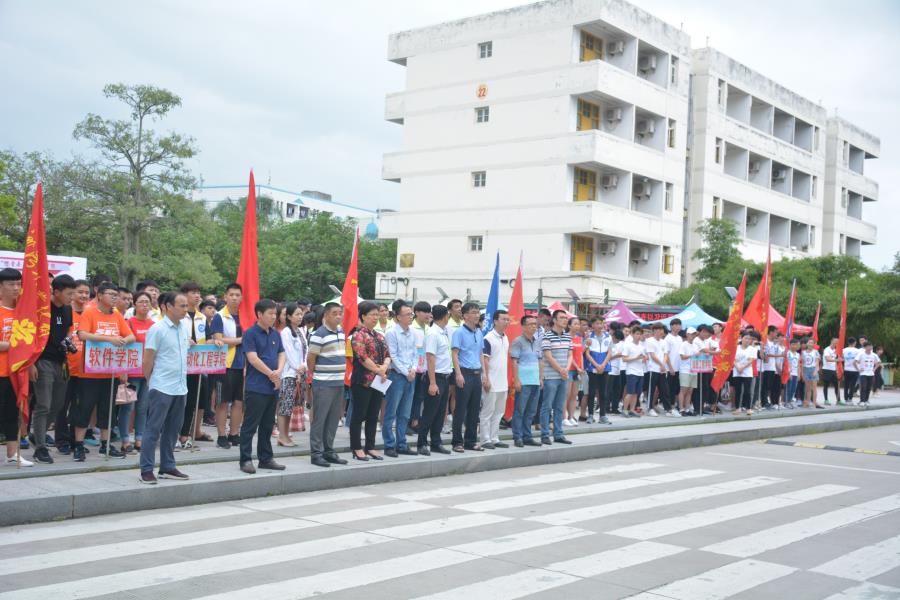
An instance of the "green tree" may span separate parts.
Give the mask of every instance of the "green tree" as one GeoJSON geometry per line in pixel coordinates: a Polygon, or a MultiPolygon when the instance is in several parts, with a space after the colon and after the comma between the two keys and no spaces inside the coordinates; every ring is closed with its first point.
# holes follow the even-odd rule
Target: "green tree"
{"type": "Polygon", "coordinates": [[[740,234],[736,226],[730,219],[706,219],[695,229],[701,239],[701,247],[694,252],[693,257],[701,262],[701,266],[693,275],[699,281],[708,281],[716,279],[726,270],[741,262],[741,257],[737,247],[740,240],[740,234]]]}
{"type": "MultiPolygon", "coordinates": [[[[7,193],[0,192],[0,249],[5,250],[13,250],[19,247],[14,239],[5,232],[21,219],[17,219],[16,204],[16,199],[14,195],[7,193]]],[[[6,180],[6,164],[0,152],[0,189],[2,189],[6,180]]]]}
{"type": "Polygon", "coordinates": [[[103,90],[104,96],[122,101],[130,110],[130,119],[109,119],[90,113],[74,129],[73,136],[77,139],[86,139],[98,150],[104,162],[102,170],[90,172],[81,184],[94,195],[108,200],[118,225],[121,256],[116,265],[119,282],[124,285],[133,286],[144,267],[143,247],[147,234],[162,217],[172,199],[182,197],[192,189],[194,180],[182,162],[196,154],[192,138],[175,133],[158,135],[149,127],[151,123],[163,118],[173,109],[181,105],[181,99],[171,91],[147,85],[108,84],[103,90]]]}

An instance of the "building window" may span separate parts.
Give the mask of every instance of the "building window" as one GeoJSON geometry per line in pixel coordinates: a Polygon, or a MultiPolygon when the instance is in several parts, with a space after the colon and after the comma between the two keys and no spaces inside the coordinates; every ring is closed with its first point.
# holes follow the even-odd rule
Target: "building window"
{"type": "Polygon", "coordinates": [[[722,160],[723,150],[723,140],[720,138],[716,138],[715,143],[715,151],[714,162],[717,164],[721,164],[722,160]]]}
{"type": "Polygon", "coordinates": [[[483,249],[483,236],[468,236],[468,243],[469,251],[474,252],[481,252],[483,249]]]}
{"type": "Polygon", "coordinates": [[[600,129],[599,106],[581,99],[579,99],[577,104],[578,110],[578,117],[577,130],[581,131],[583,130],[600,129]]]}
{"type": "Polygon", "coordinates": [[[678,80],[678,69],[679,59],[674,56],[670,56],[670,85],[673,87],[677,86],[678,80]]]}
{"type": "Polygon", "coordinates": [[[584,31],[581,32],[580,51],[580,61],[584,62],[585,61],[597,60],[602,58],[602,50],[603,44],[602,40],[584,31]]]}
{"type": "Polygon", "coordinates": [[[725,81],[719,78],[718,83],[718,106],[723,109],[726,107],[727,97],[727,85],[725,81]]]}
{"type": "Polygon", "coordinates": [[[712,216],[713,219],[719,219],[721,212],[721,199],[718,197],[713,197],[712,216]]]}
{"type": "Polygon", "coordinates": [[[670,148],[675,148],[676,144],[676,121],[673,119],[668,119],[667,142],[667,146],[670,148]]]}
{"type": "Polygon", "coordinates": [[[818,151],[820,142],[819,138],[820,134],[820,129],[817,125],[815,128],[814,126],[813,141],[813,150],[818,151]]]}
{"type": "Polygon", "coordinates": [[[593,271],[593,262],[594,248],[593,239],[589,237],[572,235],[571,240],[572,242],[570,268],[573,271],[593,271]]]}
{"type": "Polygon", "coordinates": [[[486,172],[484,171],[471,172],[472,180],[472,185],[477,188],[486,186],[486,172]]]}
{"type": "Polygon", "coordinates": [[[672,183],[666,183],[665,186],[664,208],[666,211],[670,211],[673,209],[674,197],[674,189],[672,183]]]}
{"type": "Polygon", "coordinates": [[[490,108],[486,106],[484,107],[478,107],[475,109],[476,119],[476,123],[485,123],[489,121],[490,113],[490,108]]]}
{"type": "Polygon", "coordinates": [[[839,254],[844,255],[846,254],[846,236],[842,234],[841,234],[839,238],[839,254]]]}
{"type": "Polygon", "coordinates": [[[818,177],[814,175],[813,175],[811,179],[811,197],[814,201],[817,196],[818,177]]]}
{"type": "Polygon", "coordinates": [[[486,41],[478,44],[479,59],[483,59],[488,58],[492,56],[492,41],[486,41]]]}
{"type": "Polygon", "coordinates": [[[845,141],[844,140],[842,148],[842,158],[843,166],[847,167],[849,164],[850,147],[849,142],[845,141]]]}
{"type": "Polygon", "coordinates": [[[396,294],[397,287],[396,282],[396,278],[393,278],[393,283],[391,278],[386,277],[382,277],[379,281],[379,295],[392,295],[396,294]]]}
{"type": "Polygon", "coordinates": [[[816,227],[814,226],[810,226],[809,233],[809,248],[813,248],[816,242],[815,240],[816,238],[816,227]]]}
{"type": "Polygon", "coordinates": [[[673,253],[672,255],[671,247],[665,246],[663,248],[663,262],[662,267],[663,273],[668,274],[674,273],[674,267],[675,257],[673,253]]]}
{"type": "Polygon", "coordinates": [[[596,173],[592,171],[576,167],[574,179],[575,183],[573,191],[573,201],[594,201],[596,198],[596,173]]]}
{"type": "Polygon", "coordinates": [[[289,217],[294,217],[296,208],[294,205],[287,205],[286,208],[286,216],[289,217]]]}
{"type": "Polygon", "coordinates": [[[846,188],[842,188],[841,193],[841,208],[847,209],[849,202],[849,190],[846,188]]]}

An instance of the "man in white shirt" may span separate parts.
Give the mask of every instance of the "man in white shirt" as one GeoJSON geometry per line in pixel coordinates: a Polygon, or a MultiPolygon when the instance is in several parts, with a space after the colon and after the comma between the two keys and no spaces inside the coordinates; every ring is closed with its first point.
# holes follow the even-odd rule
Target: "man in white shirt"
{"type": "Polygon", "coordinates": [[[659,416],[659,412],[656,407],[658,401],[662,401],[665,415],[676,416],[672,411],[668,390],[667,374],[669,369],[668,364],[668,354],[664,340],[665,328],[661,323],[654,323],[651,328],[652,335],[646,342],[645,348],[647,352],[649,360],[647,364],[649,374],[647,392],[649,410],[647,416],[659,416]]]}
{"type": "Polygon", "coordinates": [[[669,391],[669,396],[672,400],[673,408],[677,410],[677,400],[680,390],[679,380],[680,362],[681,364],[680,353],[681,345],[683,341],[680,335],[682,327],[682,323],[680,319],[676,318],[670,322],[670,330],[664,338],[664,342],[668,360],[667,366],[668,372],[666,375],[669,391]]]}
{"type": "Polygon", "coordinates": [[[692,327],[688,327],[686,331],[686,335],[679,350],[680,367],[678,372],[680,390],[679,397],[679,409],[684,417],[694,414],[694,409],[692,403],[692,396],[694,391],[697,387],[697,373],[692,372],[691,363],[696,350],[693,343],[696,335],[696,329],[692,327]]]}
{"type": "Polygon", "coordinates": [[[781,392],[781,379],[776,364],[778,359],[783,357],[784,353],[783,345],[777,343],[778,328],[770,324],[767,329],[767,338],[762,345],[763,357],[763,368],[761,401],[764,409],[770,410],[779,404],[781,392]]]}
{"type": "Polygon", "coordinates": [[[482,384],[484,389],[479,417],[480,423],[481,447],[485,449],[507,448],[508,444],[500,441],[499,434],[500,421],[505,411],[508,388],[508,371],[509,339],[504,333],[511,320],[506,310],[495,310],[492,316],[494,326],[484,337],[484,345],[482,358],[483,370],[482,384]]]}
{"type": "Polygon", "coordinates": [[[859,375],[856,365],[856,360],[857,356],[861,351],[856,345],[856,338],[850,337],[847,341],[847,347],[842,350],[842,360],[844,364],[844,376],[843,380],[844,394],[844,402],[848,404],[853,404],[853,399],[859,375]]]}
{"type": "Polygon", "coordinates": [[[822,361],[821,380],[823,384],[824,404],[829,405],[828,393],[829,387],[833,387],[835,398],[835,403],[839,405],[841,399],[839,392],[837,374],[836,370],[837,364],[837,352],[836,348],[838,340],[837,338],[832,338],[829,346],[824,349],[822,355],[822,361]]]}
{"type": "Polygon", "coordinates": [[[866,341],[863,351],[858,353],[855,358],[855,367],[859,373],[860,391],[860,405],[868,406],[870,394],[873,388],[875,373],[876,368],[881,361],[878,355],[873,352],[873,346],[871,342],[866,341]]]}
{"type": "Polygon", "coordinates": [[[643,333],[642,329],[637,325],[631,328],[631,336],[632,340],[623,342],[621,361],[624,366],[626,374],[626,390],[623,413],[626,417],[639,417],[635,410],[637,399],[641,395],[645,366],[648,359],[644,348],[641,344],[643,333]]]}

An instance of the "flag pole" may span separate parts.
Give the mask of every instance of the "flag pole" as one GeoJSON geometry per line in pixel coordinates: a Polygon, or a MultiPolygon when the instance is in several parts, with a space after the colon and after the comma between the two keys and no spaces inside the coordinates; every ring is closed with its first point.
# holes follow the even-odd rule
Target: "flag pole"
{"type": "Polygon", "coordinates": [[[109,459],[110,455],[110,451],[112,444],[112,418],[114,407],[114,399],[116,387],[116,376],[114,372],[111,376],[111,385],[110,390],[108,422],[107,433],[108,437],[106,447],[106,459],[109,459]]]}
{"type": "Polygon", "coordinates": [[[196,443],[196,435],[195,437],[199,405],[200,391],[202,383],[202,375],[197,373],[198,380],[195,407],[191,422],[190,434],[189,438],[191,442],[191,452],[195,452],[200,450],[196,443]]]}

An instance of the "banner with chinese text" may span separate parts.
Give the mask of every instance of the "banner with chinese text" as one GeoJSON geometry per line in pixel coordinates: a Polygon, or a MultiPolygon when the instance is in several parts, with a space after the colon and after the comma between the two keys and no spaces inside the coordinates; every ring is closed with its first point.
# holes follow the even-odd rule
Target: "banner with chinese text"
{"type": "Polygon", "coordinates": [[[227,346],[220,348],[213,344],[197,344],[189,347],[187,358],[187,373],[192,375],[195,374],[225,374],[226,366],[227,346]]]}
{"type": "Polygon", "coordinates": [[[117,375],[125,374],[132,377],[142,377],[142,361],[143,349],[141,343],[132,343],[119,347],[107,342],[86,341],[84,349],[85,355],[85,373],[117,375]]]}

